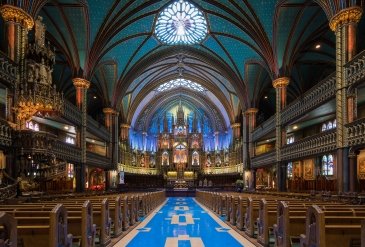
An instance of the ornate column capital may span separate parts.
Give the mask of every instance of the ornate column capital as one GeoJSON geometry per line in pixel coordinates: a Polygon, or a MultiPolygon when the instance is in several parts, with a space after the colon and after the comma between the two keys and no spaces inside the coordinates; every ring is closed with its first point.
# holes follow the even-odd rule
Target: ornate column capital
{"type": "Polygon", "coordinates": [[[125,128],[129,129],[132,127],[128,124],[123,123],[123,124],[120,125],[121,128],[125,128]]]}
{"type": "Polygon", "coordinates": [[[72,81],[73,81],[73,85],[77,88],[81,88],[88,89],[90,86],[90,82],[88,80],[81,78],[73,78],[72,81]]]}
{"type": "Polygon", "coordinates": [[[32,17],[22,9],[11,5],[4,5],[0,7],[0,13],[5,22],[14,22],[22,24],[23,26],[29,30],[34,26],[34,21],[32,17]]]}
{"type": "Polygon", "coordinates": [[[329,25],[332,31],[336,31],[337,27],[340,25],[341,25],[353,22],[354,23],[358,23],[361,18],[362,14],[362,8],[358,6],[354,6],[354,7],[347,8],[342,10],[332,17],[329,22],[329,25]]]}
{"type": "Polygon", "coordinates": [[[108,107],[107,108],[103,108],[103,113],[105,114],[116,115],[119,113],[117,111],[112,108],[108,107]]]}
{"type": "Polygon", "coordinates": [[[242,125],[239,123],[233,123],[232,125],[231,123],[231,128],[234,129],[234,128],[238,128],[242,125]]]}
{"type": "Polygon", "coordinates": [[[247,114],[256,114],[258,111],[258,109],[256,108],[249,108],[244,112],[247,114]]]}
{"type": "Polygon", "coordinates": [[[288,77],[282,77],[275,79],[272,83],[272,84],[275,89],[278,88],[287,87],[289,84],[290,78],[288,77]]]}

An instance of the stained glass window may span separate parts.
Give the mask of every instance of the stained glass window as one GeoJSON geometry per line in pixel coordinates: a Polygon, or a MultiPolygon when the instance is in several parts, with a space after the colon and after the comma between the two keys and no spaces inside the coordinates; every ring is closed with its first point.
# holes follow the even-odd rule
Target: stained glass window
{"type": "Polygon", "coordinates": [[[287,176],[288,178],[292,178],[293,176],[293,163],[291,162],[289,162],[287,168],[287,176]]]}
{"type": "Polygon", "coordinates": [[[204,14],[192,4],[186,1],[182,0],[178,0],[165,8],[158,16],[155,29],[155,33],[157,37],[162,43],[171,45],[182,44],[196,44],[203,40],[207,34],[207,23],[204,14]]]}
{"type": "Polygon", "coordinates": [[[176,79],[165,83],[159,86],[156,90],[159,92],[167,91],[168,90],[179,87],[183,87],[191,89],[196,91],[201,92],[205,91],[205,90],[200,84],[193,82],[189,80],[183,79],[176,79]]]}
{"type": "Polygon", "coordinates": [[[334,174],[334,165],[333,156],[331,155],[324,155],[322,158],[322,175],[329,176],[333,176],[334,174]]]}

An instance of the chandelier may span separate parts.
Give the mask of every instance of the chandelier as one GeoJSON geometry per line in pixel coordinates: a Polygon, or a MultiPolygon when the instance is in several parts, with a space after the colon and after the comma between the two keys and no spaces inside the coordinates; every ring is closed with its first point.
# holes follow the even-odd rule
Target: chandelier
{"type": "Polygon", "coordinates": [[[62,113],[64,104],[63,95],[56,91],[56,86],[52,84],[52,73],[55,60],[55,51],[51,49],[50,45],[45,45],[45,26],[42,22],[42,18],[39,16],[35,22],[35,38],[34,42],[30,43],[27,48],[26,57],[24,77],[18,84],[16,90],[16,94],[14,106],[14,110],[18,121],[23,125],[35,115],[42,116],[48,116],[60,113],[62,113]]]}

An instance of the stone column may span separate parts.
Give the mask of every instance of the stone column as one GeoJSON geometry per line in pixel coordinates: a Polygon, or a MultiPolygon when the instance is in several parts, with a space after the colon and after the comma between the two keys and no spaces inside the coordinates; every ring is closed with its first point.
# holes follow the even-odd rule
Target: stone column
{"type": "MultiPolygon", "coordinates": [[[[248,108],[245,113],[246,117],[247,126],[248,130],[248,155],[247,153],[248,159],[248,165],[251,170],[251,176],[253,179],[255,173],[253,168],[252,159],[254,156],[254,150],[253,139],[252,137],[253,131],[256,126],[256,115],[258,111],[258,109],[254,108],[248,108]]],[[[251,187],[248,188],[251,190],[255,190],[256,186],[256,184],[255,183],[251,183],[251,187]]]]}
{"type": "Polygon", "coordinates": [[[277,179],[276,183],[278,191],[286,191],[286,169],[284,172],[283,170],[286,166],[282,164],[281,159],[281,148],[285,142],[285,129],[281,122],[281,112],[284,107],[285,109],[286,103],[287,87],[289,84],[290,79],[287,77],[280,77],[273,81],[273,86],[276,91],[276,148],[276,161],[277,179]]]}
{"type": "Polygon", "coordinates": [[[239,146],[240,139],[241,137],[240,128],[241,124],[239,123],[235,123],[231,125],[232,130],[233,134],[233,145],[234,151],[236,155],[235,156],[235,161],[234,165],[238,164],[240,161],[240,150],[238,150],[239,146]]]}
{"type": "Polygon", "coordinates": [[[347,99],[347,93],[348,85],[345,79],[345,73],[344,64],[351,60],[356,53],[356,27],[361,17],[362,13],[361,7],[351,7],[342,10],[332,17],[329,22],[330,29],[335,32],[336,38],[336,120],[337,124],[336,131],[337,159],[337,185],[339,192],[347,191],[349,182],[348,177],[349,170],[347,152],[348,154],[347,134],[345,126],[348,122],[348,120],[354,120],[350,113],[350,119],[348,119],[348,105],[351,104],[351,99],[347,99]]]}
{"type": "Polygon", "coordinates": [[[219,147],[219,133],[217,130],[215,133],[214,131],[215,145],[214,149],[215,147],[215,151],[217,151],[219,147]]]}
{"type": "Polygon", "coordinates": [[[130,165],[128,161],[126,160],[128,160],[127,156],[129,151],[129,130],[131,126],[127,124],[121,124],[120,126],[120,130],[121,152],[120,163],[125,164],[123,165],[127,164],[130,165]]]}
{"type": "Polygon", "coordinates": [[[17,79],[15,87],[14,86],[15,91],[8,92],[9,97],[7,99],[7,109],[9,109],[7,112],[7,119],[10,121],[15,121],[14,117],[10,109],[15,105],[13,103],[17,101],[17,97],[19,94],[19,84],[24,80],[25,76],[25,56],[26,48],[28,41],[27,35],[29,30],[34,26],[34,21],[32,17],[22,9],[11,5],[2,5],[0,8],[0,13],[5,23],[6,51],[8,57],[16,63],[19,64],[17,74],[17,79]]]}
{"type": "Polygon", "coordinates": [[[79,146],[81,149],[81,157],[79,166],[76,170],[76,192],[83,192],[85,189],[85,180],[86,158],[86,138],[87,116],[87,90],[90,86],[90,82],[85,79],[81,78],[73,78],[73,84],[76,89],[76,102],[77,106],[81,111],[81,122],[79,138],[79,146]]]}
{"type": "Polygon", "coordinates": [[[117,129],[118,123],[117,124],[118,118],[118,113],[112,108],[105,108],[104,107],[103,112],[105,115],[105,125],[108,131],[110,136],[109,137],[106,153],[107,157],[111,160],[110,168],[104,170],[105,174],[106,182],[105,190],[108,191],[110,188],[110,171],[117,168],[118,158],[119,149],[118,146],[118,127],[117,129]]]}
{"type": "Polygon", "coordinates": [[[357,155],[355,151],[354,150],[350,150],[348,157],[349,159],[349,191],[352,192],[356,192],[358,191],[358,187],[357,168],[357,155]]]}

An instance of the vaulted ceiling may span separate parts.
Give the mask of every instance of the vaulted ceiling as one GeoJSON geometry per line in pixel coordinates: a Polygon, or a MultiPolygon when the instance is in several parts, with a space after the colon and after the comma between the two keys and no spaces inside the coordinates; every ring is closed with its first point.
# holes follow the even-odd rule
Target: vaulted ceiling
{"type": "MultiPolygon", "coordinates": [[[[177,95],[183,95],[185,101],[215,109],[226,127],[240,119],[242,110],[252,107],[259,108],[260,113],[265,119],[273,113],[275,108],[274,91],[272,87],[272,79],[288,75],[291,79],[288,91],[289,101],[297,97],[326,76],[335,70],[335,37],[328,24],[328,20],[341,9],[355,5],[363,5],[362,1],[350,0],[195,0],[189,1],[202,11],[207,19],[208,35],[201,43],[193,45],[165,45],[158,41],[154,33],[155,22],[158,15],[164,8],[173,2],[169,0],[132,0],[128,1],[110,0],[62,0],[27,1],[1,1],[20,6],[33,16],[38,14],[42,16],[47,27],[47,38],[57,49],[57,62],[53,74],[54,81],[70,100],[74,102],[75,92],[71,78],[82,77],[91,81],[89,92],[88,112],[96,118],[100,118],[103,107],[113,107],[120,111],[121,120],[126,123],[137,122],[147,108],[154,109],[161,104],[162,99],[156,89],[161,84],[180,77],[186,78],[203,86],[207,92],[200,93],[187,89],[174,89],[163,99],[166,104],[179,101],[177,95]],[[318,43],[321,47],[315,48],[318,43]]],[[[151,118],[154,112],[146,117],[151,118]]]]}

